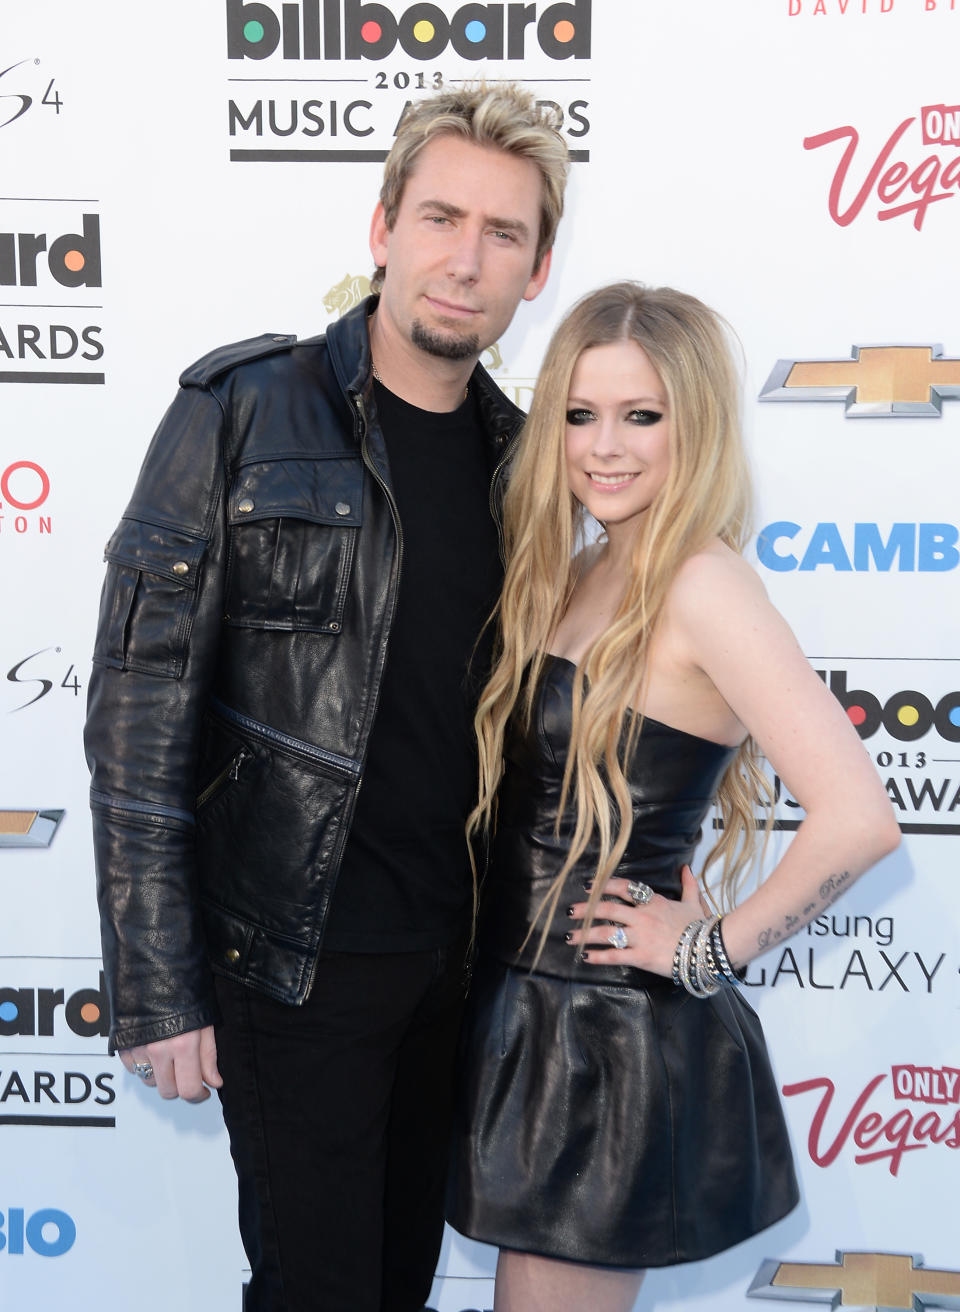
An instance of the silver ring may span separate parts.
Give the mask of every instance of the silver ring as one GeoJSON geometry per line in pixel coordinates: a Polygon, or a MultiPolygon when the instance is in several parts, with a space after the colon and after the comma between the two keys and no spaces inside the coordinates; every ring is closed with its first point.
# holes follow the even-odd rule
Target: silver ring
{"type": "Polygon", "coordinates": [[[649,903],[653,895],[653,891],[651,887],[642,881],[627,881],[627,891],[629,896],[636,906],[640,906],[649,903]]]}
{"type": "Polygon", "coordinates": [[[615,949],[626,949],[629,945],[629,940],[625,929],[621,926],[616,926],[608,936],[608,941],[615,949]]]}
{"type": "Polygon", "coordinates": [[[146,1081],[154,1075],[154,1069],[152,1065],[148,1060],[147,1062],[133,1061],[133,1073],[146,1081]]]}

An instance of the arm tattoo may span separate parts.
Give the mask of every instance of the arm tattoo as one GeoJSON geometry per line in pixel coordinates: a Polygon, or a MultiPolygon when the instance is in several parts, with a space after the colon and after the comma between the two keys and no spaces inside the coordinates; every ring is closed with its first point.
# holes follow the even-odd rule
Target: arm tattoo
{"type": "Polygon", "coordinates": [[[785,915],[783,929],[778,930],[771,926],[763,930],[758,936],[757,943],[760,951],[766,951],[785,937],[789,937],[812,919],[818,908],[824,910],[830,906],[841,896],[851,879],[849,870],[829,875],[821,884],[819,889],[820,901],[809,901],[799,914],[789,913],[785,915]]]}
{"type": "Polygon", "coordinates": [[[850,871],[845,871],[838,874],[830,875],[820,886],[819,892],[825,907],[830,906],[840,896],[850,879],[850,871]]]}

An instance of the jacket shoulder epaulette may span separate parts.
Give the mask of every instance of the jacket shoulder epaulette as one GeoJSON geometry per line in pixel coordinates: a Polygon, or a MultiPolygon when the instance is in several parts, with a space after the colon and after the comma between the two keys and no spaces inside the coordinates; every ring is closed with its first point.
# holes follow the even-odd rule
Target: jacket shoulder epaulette
{"type": "Polygon", "coordinates": [[[217,377],[232,368],[288,349],[298,341],[295,334],[268,334],[220,346],[203,356],[183,371],[179,378],[180,386],[206,387],[217,377]]]}

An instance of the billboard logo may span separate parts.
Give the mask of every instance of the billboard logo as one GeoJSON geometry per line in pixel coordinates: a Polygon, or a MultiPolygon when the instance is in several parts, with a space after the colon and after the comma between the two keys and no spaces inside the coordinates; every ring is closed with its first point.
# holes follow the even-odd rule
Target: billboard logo
{"type": "MultiPolygon", "coordinates": [[[[905,690],[892,694],[883,704],[875,694],[865,690],[847,690],[847,670],[834,670],[829,673],[829,689],[839,701],[862,739],[870,737],[882,727],[890,736],[901,742],[912,742],[924,736],[933,728],[944,741],[960,744],[960,691],[949,691],[934,704],[925,694],[914,690],[905,690]]],[[[827,670],[816,670],[823,682],[828,682],[827,670]]]]}
{"type": "Polygon", "coordinates": [[[99,214],[92,212],[83,213],[70,231],[63,232],[62,204],[73,204],[65,199],[5,196],[1,204],[18,218],[7,219],[0,215],[0,288],[16,289],[16,294],[4,307],[17,313],[18,322],[0,322],[0,383],[103,384],[105,374],[85,368],[65,368],[68,361],[75,365],[96,363],[103,358],[102,325],[88,321],[88,313],[103,306],[82,303],[73,297],[102,287],[102,258],[99,214]],[[71,294],[65,301],[63,288],[71,294]]]}
{"type": "Polygon", "coordinates": [[[591,0],[566,0],[546,6],[537,19],[537,4],[464,4],[448,17],[437,4],[417,3],[400,12],[384,4],[344,0],[324,0],[322,16],[320,0],[308,0],[276,6],[257,0],[227,0],[227,58],[266,60],[280,48],[283,60],[382,60],[392,54],[398,44],[409,57],[419,60],[435,60],[450,46],[464,60],[522,60],[528,57],[527,39],[530,26],[541,51],[553,60],[590,58],[591,0]]]}
{"type": "Polygon", "coordinates": [[[748,1297],[782,1301],[819,1303],[834,1308],[841,1306],[871,1308],[876,1312],[897,1312],[901,1309],[920,1311],[960,1307],[960,1271],[939,1270],[925,1267],[922,1256],[885,1253],[836,1251],[834,1264],[767,1260],[761,1266],[748,1291],[748,1297]]]}
{"type": "Polygon", "coordinates": [[[103,972],[99,972],[98,988],[87,987],[79,989],[68,997],[64,988],[0,987],[0,1036],[32,1036],[53,1037],[58,1031],[57,1022],[62,1009],[63,1020],[72,1033],[82,1038],[107,1037],[109,1033],[110,1016],[103,972]]]}
{"type": "Polygon", "coordinates": [[[960,359],[944,357],[942,346],[937,344],[921,346],[888,345],[878,346],[852,346],[850,358],[838,360],[778,360],[759,395],[760,401],[843,401],[846,418],[899,417],[940,417],[943,399],[960,397],[960,359]]]}
{"type": "Polygon", "coordinates": [[[113,1129],[117,1123],[112,1104],[116,1103],[115,1074],[105,1059],[110,1014],[102,970],[96,987],[90,987],[90,959],[10,958],[3,966],[7,980],[13,967],[19,975],[15,983],[0,987],[0,1104],[0,1127],[55,1127],[73,1129],[113,1129]],[[55,962],[61,980],[55,988],[50,983],[51,961],[55,962]]]}
{"type": "MultiPolygon", "coordinates": [[[[868,746],[904,833],[960,836],[960,778],[956,770],[960,737],[960,661],[949,659],[843,657],[810,656],[811,664],[841,705],[862,739],[871,741],[868,746]]],[[[775,775],[773,783],[777,805],[775,828],[794,832],[802,821],[803,809],[775,775]]]]}
{"type": "Polygon", "coordinates": [[[102,287],[99,215],[85,213],[82,217],[82,233],[68,233],[54,239],[48,244],[48,235],[29,233],[0,233],[0,286],[38,287],[38,268],[44,264],[55,281],[66,288],[102,287]]]}

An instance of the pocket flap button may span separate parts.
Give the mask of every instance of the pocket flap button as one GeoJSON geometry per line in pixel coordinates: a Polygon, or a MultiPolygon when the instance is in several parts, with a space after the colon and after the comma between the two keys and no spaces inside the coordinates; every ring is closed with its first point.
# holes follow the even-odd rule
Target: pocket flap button
{"type": "Polygon", "coordinates": [[[235,948],[230,948],[224,952],[225,960],[230,964],[236,964],[240,959],[241,954],[239,950],[235,948]]]}
{"type": "Polygon", "coordinates": [[[336,513],[341,516],[345,516],[350,514],[351,508],[349,504],[341,501],[336,503],[335,508],[336,513]]]}
{"type": "Polygon", "coordinates": [[[174,573],[181,576],[189,573],[189,566],[187,562],[183,561],[177,561],[172,568],[174,573]]]}
{"type": "Polygon", "coordinates": [[[238,504],[238,511],[241,513],[249,513],[253,511],[255,507],[255,502],[250,498],[248,497],[241,500],[238,504]]]}

